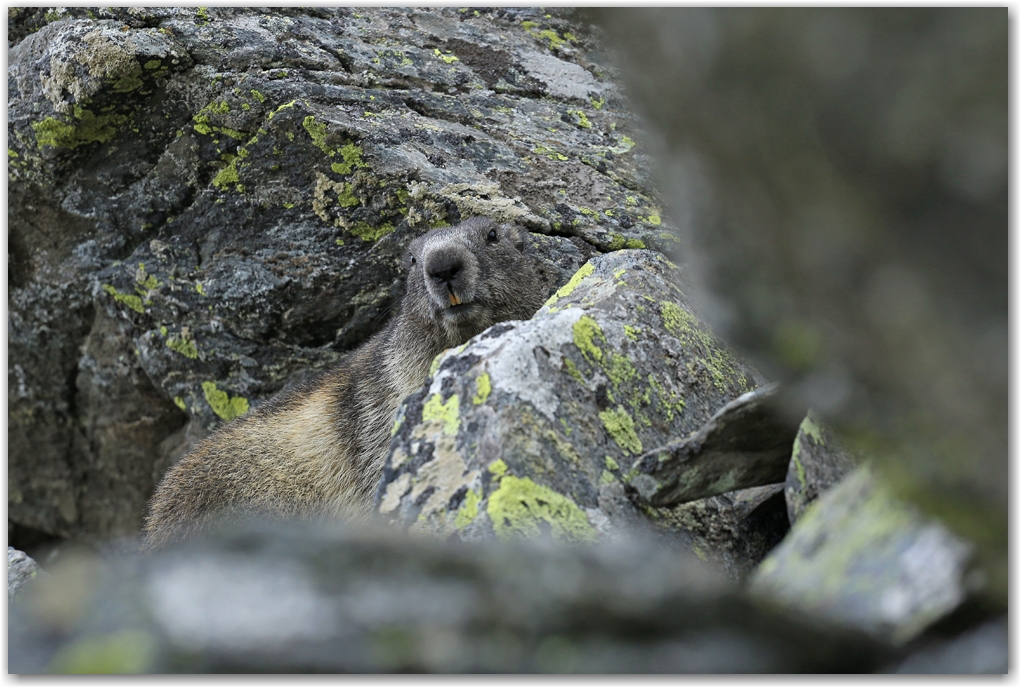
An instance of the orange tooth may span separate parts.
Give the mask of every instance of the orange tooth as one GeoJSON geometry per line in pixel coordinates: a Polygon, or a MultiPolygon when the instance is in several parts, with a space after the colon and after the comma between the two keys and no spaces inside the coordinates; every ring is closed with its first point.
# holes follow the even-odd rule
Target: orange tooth
{"type": "Polygon", "coordinates": [[[455,306],[461,303],[460,299],[455,293],[451,292],[449,297],[451,306],[455,306]]]}

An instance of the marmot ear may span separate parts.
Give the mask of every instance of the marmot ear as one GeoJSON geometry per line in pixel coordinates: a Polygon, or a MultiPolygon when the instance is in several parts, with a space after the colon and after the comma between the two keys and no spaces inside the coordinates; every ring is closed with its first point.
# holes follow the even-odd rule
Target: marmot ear
{"type": "Polygon", "coordinates": [[[527,229],[517,224],[509,224],[503,226],[513,238],[513,245],[519,252],[524,253],[526,248],[526,239],[529,233],[527,229]]]}

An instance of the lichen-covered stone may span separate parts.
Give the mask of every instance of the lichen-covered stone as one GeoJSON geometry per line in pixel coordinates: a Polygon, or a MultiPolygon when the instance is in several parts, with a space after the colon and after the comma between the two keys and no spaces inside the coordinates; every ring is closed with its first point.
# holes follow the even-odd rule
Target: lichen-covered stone
{"type": "MultiPolygon", "coordinates": [[[[429,381],[398,409],[394,439],[377,496],[378,512],[403,527],[466,539],[544,534],[563,541],[585,541],[598,536],[614,536],[633,527],[650,527],[667,532],[689,550],[704,542],[703,556],[712,557],[715,548],[703,532],[692,533],[665,509],[637,509],[626,495],[623,480],[644,449],[697,431],[716,410],[762,382],[755,371],[735,358],[692,313],[682,289],[679,270],[659,254],[644,250],[626,250],[593,258],[559,289],[530,321],[502,323],[438,358],[429,381]]],[[[719,501],[712,512],[726,511],[737,520],[755,509],[737,510],[719,501]]]]}
{"type": "Polygon", "coordinates": [[[762,597],[841,624],[862,630],[895,644],[906,643],[960,606],[979,580],[965,578],[974,547],[958,538],[936,522],[925,518],[913,506],[898,501],[865,464],[808,508],[781,544],[761,563],[750,584],[753,591],[762,597]]]}
{"type": "Polygon", "coordinates": [[[522,223],[542,236],[552,291],[595,252],[637,245],[664,250],[676,246],[649,183],[647,153],[634,143],[635,123],[602,55],[598,36],[568,13],[520,8],[431,8],[14,8],[8,15],[9,365],[9,515],[16,541],[24,533],[92,539],[136,533],[152,486],[189,441],[291,384],[332,364],[382,326],[400,291],[400,258],[409,241],[429,229],[479,214],[522,223]]]}
{"type": "Polygon", "coordinates": [[[802,420],[794,442],[785,483],[785,492],[789,519],[792,524],[797,521],[811,503],[853,471],[860,461],[831,430],[817,419],[812,412],[802,420]]]}
{"type": "Polygon", "coordinates": [[[785,476],[797,429],[772,402],[777,386],[769,385],[749,392],[732,401],[718,411],[696,432],[643,455],[625,477],[626,482],[642,501],[654,506],[665,506],[683,503],[731,491],[777,483],[785,476]]]}

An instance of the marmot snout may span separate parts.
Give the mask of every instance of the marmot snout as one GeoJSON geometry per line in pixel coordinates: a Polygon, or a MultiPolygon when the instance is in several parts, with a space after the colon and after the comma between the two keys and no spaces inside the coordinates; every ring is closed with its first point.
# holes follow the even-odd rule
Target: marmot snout
{"type": "Polygon", "coordinates": [[[401,399],[424,384],[430,363],[444,349],[461,344],[492,325],[505,320],[530,318],[545,300],[546,291],[526,248],[526,229],[513,225],[499,225],[485,218],[474,218],[454,227],[434,230],[412,242],[404,262],[407,274],[399,311],[385,328],[344,359],[336,368],[264,403],[259,408],[220,428],[168,471],[152,499],[144,530],[146,547],[154,548],[204,528],[213,516],[223,513],[269,513],[287,516],[348,515],[367,512],[388,448],[393,415],[401,399]]]}

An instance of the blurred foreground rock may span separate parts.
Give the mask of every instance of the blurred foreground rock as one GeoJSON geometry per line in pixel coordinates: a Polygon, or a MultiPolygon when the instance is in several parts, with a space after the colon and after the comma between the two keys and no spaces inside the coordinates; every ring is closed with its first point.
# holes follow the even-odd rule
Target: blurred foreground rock
{"type": "Polygon", "coordinates": [[[806,621],[750,599],[691,556],[681,556],[639,538],[591,547],[567,547],[550,542],[461,544],[411,536],[387,529],[305,527],[253,527],[153,556],[72,557],[10,610],[9,670],[14,673],[61,672],[653,672],[852,672],[873,670],[896,655],[863,635],[806,621]]]}
{"type": "Polygon", "coordinates": [[[629,97],[647,120],[670,216],[680,225],[691,270],[709,292],[690,294],[705,303],[707,319],[769,379],[782,382],[798,409],[811,406],[857,447],[873,457],[898,493],[975,543],[993,579],[988,589],[1004,608],[1007,588],[1008,322],[1007,308],[1008,32],[1006,8],[602,8],[592,12],[611,40],[629,97]]]}
{"type": "Polygon", "coordinates": [[[904,674],[1005,674],[1009,672],[1008,620],[1005,616],[971,630],[950,641],[944,641],[925,648],[910,656],[897,666],[893,672],[904,674]]]}
{"type": "Polygon", "coordinates": [[[898,501],[866,465],[818,500],[799,519],[783,542],[762,562],[751,581],[751,589],[761,597],[866,632],[897,645],[905,644],[957,609],[975,592],[980,592],[984,583],[980,573],[969,575],[974,547],[958,538],[936,522],[922,516],[913,506],[898,501]]]}

